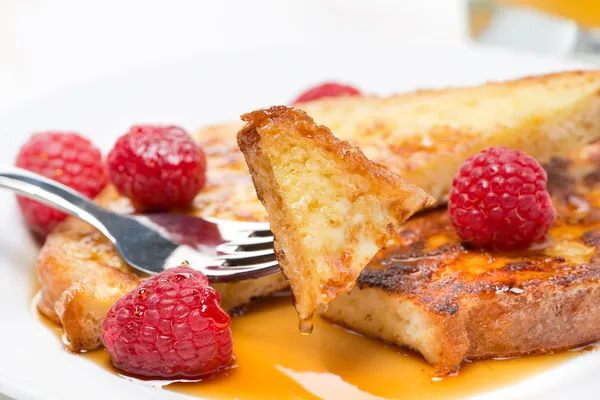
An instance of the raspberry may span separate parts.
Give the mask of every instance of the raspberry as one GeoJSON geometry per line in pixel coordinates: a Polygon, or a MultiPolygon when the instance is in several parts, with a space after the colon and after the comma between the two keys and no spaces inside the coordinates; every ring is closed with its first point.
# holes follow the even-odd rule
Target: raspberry
{"type": "Polygon", "coordinates": [[[184,264],[179,267],[167,270],[144,281],[137,287],[117,301],[109,310],[102,324],[102,334],[103,342],[115,367],[128,373],[146,376],[165,378],[191,378],[215,372],[228,366],[232,359],[231,319],[221,308],[219,295],[208,283],[207,277],[184,264]]]}
{"type": "Polygon", "coordinates": [[[464,240],[480,247],[502,250],[511,250],[525,247],[544,237],[556,217],[556,213],[547,189],[547,174],[535,159],[520,151],[499,146],[487,148],[467,159],[453,180],[448,207],[451,221],[458,235],[464,240]]]}
{"type": "Polygon", "coordinates": [[[203,151],[182,128],[175,126],[138,125],[131,127],[128,133],[119,138],[107,158],[109,174],[111,180],[121,194],[131,199],[136,208],[143,209],[166,209],[190,203],[198,192],[205,186],[206,159],[203,151]]]}
{"type": "MultiPolygon", "coordinates": [[[[95,197],[105,186],[107,182],[106,172],[100,151],[88,140],[75,133],[61,132],[46,132],[35,134],[24,144],[16,158],[16,166],[23,168],[59,182],[73,189],[90,198],[95,197]]],[[[66,218],[67,214],[32,200],[18,196],[18,203],[25,220],[31,230],[35,233],[44,237],[60,222],[66,218]]]]}
{"type": "Polygon", "coordinates": [[[314,87],[304,92],[293,101],[292,104],[297,104],[315,100],[328,97],[352,96],[361,95],[361,92],[357,89],[351,86],[332,82],[328,82],[314,87]]]}

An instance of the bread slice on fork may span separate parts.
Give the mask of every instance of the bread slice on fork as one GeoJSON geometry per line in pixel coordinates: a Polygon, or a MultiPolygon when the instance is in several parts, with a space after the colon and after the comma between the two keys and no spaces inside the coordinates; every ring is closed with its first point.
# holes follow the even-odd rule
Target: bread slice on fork
{"type": "Polygon", "coordinates": [[[311,318],[316,310],[326,305],[335,297],[350,290],[364,267],[385,244],[391,234],[411,215],[434,201],[418,187],[406,183],[396,174],[366,158],[360,149],[338,139],[325,126],[319,126],[304,112],[283,105],[246,114],[241,118],[248,123],[238,134],[238,143],[249,167],[258,196],[266,208],[275,240],[275,248],[280,267],[290,284],[298,314],[301,320],[301,331],[311,331],[311,318]]]}

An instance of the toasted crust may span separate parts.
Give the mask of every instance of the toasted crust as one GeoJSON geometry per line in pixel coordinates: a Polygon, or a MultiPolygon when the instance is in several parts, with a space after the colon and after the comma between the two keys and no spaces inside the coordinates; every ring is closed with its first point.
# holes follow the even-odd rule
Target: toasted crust
{"type": "Polygon", "coordinates": [[[338,295],[351,289],[360,272],[380,248],[384,246],[392,232],[412,214],[433,202],[421,189],[403,182],[401,178],[384,167],[367,159],[359,149],[334,137],[327,127],[317,125],[306,113],[289,107],[279,106],[246,114],[241,117],[247,124],[238,135],[238,143],[247,161],[259,198],[265,206],[275,238],[275,248],[280,267],[290,284],[300,319],[308,324],[316,309],[327,304],[338,295]]]}
{"type": "Polygon", "coordinates": [[[525,251],[506,253],[469,249],[462,244],[452,228],[445,209],[431,211],[408,221],[394,241],[375,257],[361,275],[356,288],[333,301],[324,315],[331,320],[366,334],[417,350],[443,373],[454,372],[465,359],[515,356],[524,354],[552,352],[589,343],[600,339],[600,260],[597,246],[600,242],[600,143],[583,149],[570,160],[556,158],[546,165],[552,197],[558,212],[558,220],[550,230],[549,240],[525,251]]]}
{"type": "MultiPolygon", "coordinates": [[[[501,83],[494,83],[472,88],[424,91],[381,98],[370,96],[329,99],[303,104],[302,108],[319,123],[328,126],[339,137],[361,147],[367,157],[390,168],[408,182],[420,185],[433,195],[443,197],[449,185],[453,162],[487,144],[503,144],[523,148],[541,159],[563,153],[580,143],[595,138],[600,134],[598,112],[598,83],[600,71],[562,73],[501,83]],[[532,129],[553,147],[548,148],[537,139],[529,145],[527,138],[532,129]],[[516,136],[523,140],[513,143],[516,136]],[[448,161],[448,154],[456,156],[448,161]],[[571,134],[574,140],[565,140],[571,134]]],[[[56,322],[63,322],[67,338],[71,341],[71,350],[92,350],[100,345],[99,322],[112,300],[105,298],[100,302],[96,296],[70,296],[106,282],[116,298],[140,279],[126,268],[113,247],[95,230],[73,219],[69,219],[49,236],[37,260],[37,268],[42,286],[41,312],[56,322]],[[91,271],[89,277],[80,270],[81,265],[91,271]],[[89,284],[81,289],[83,277],[89,284]]],[[[208,184],[190,208],[181,211],[198,215],[254,221],[267,221],[267,213],[257,197],[242,154],[239,150],[235,138],[243,124],[233,123],[203,129],[196,137],[208,157],[208,184]]],[[[288,287],[281,273],[263,278],[227,285],[216,285],[226,309],[246,303],[254,296],[265,295],[288,287]]],[[[98,202],[106,207],[124,212],[133,212],[130,204],[109,187],[98,197],[98,202]]],[[[389,298],[387,292],[377,289],[383,299],[389,298]]],[[[385,334],[375,331],[372,336],[386,338],[385,334]]]]}

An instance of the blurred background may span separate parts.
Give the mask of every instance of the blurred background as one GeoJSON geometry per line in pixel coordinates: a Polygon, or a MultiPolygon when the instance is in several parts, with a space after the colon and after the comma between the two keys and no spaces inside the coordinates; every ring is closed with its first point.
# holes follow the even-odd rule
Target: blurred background
{"type": "Polygon", "coordinates": [[[488,0],[475,0],[470,1],[473,14],[472,18],[470,22],[474,33],[477,34],[481,32],[489,21],[494,7],[515,6],[528,9],[547,14],[546,16],[570,19],[586,27],[596,27],[600,28],[600,2],[593,0],[488,0]]]}
{"type": "Polygon", "coordinates": [[[516,51],[539,52],[554,57],[572,57],[598,62],[600,58],[600,35],[593,28],[600,28],[600,0],[303,0],[232,0],[210,1],[175,0],[167,1],[143,0],[106,0],[102,1],[66,0],[0,0],[0,111],[15,107],[28,100],[68,86],[142,65],[173,59],[200,52],[220,52],[255,51],[260,48],[276,48],[280,46],[309,46],[315,43],[360,42],[434,42],[442,46],[464,46],[476,41],[487,45],[511,47],[516,51]]]}
{"type": "MultiPolygon", "coordinates": [[[[534,53],[547,57],[583,60],[600,65],[600,0],[168,0],[0,0],[0,113],[16,108],[30,100],[45,96],[61,89],[153,63],[171,62],[200,53],[215,53],[254,52],[292,47],[299,49],[317,44],[353,43],[406,44],[433,43],[442,48],[457,46],[498,46],[516,52],[534,53]]],[[[297,57],[307,57],[307,53],[299,52],[297,57]]]]}

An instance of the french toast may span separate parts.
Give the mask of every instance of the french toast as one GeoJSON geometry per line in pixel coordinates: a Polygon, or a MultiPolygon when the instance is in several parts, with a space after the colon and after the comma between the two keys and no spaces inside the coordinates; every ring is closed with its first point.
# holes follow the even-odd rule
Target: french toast
{"type": "Polygon", "coordinates": [[[361,271],[404,221],[416,212],[433,203],[432,199],[416,186],[404,183],[401,178],[384,167],[367,159],[359,149],[336,138],[327,127],[317,125],[305,112],[282,105],[246,114],[241,117],[247,124],[238,134],[238,144],[246,159],[258,196],[268,212],[271,230],[275,238],[274,246],[280,268],[290,285],[296,309],[301,321],[301,329],[306,332],[312,329],[312,316],[317,309],[326,306],[332,299],[352,288],[361,271]]]}
{"type": "Polygon", "coordinates": [[[408,221],[385,249],[376,256],[362,273],[355,288],[331,301],[323,317],[361,333],[418,351],[443,374],[455,372],[464,360],[494,357],[510,357],[533,353],[548,353],[587,344],[600,339],[600,254],[597,247],[600,243],[600,142],[586,147],[569,158],[554,158],[544,166],[548,174],[548,186],[558,218],[549,232],[548,240],[523,251],[499,252],[472,249],[462,244],[450,223],[446,208],[431,210],[408,221]]]}
{"type": "MultiPolygon", "coordinates": [[[[561,73],[503,83],[493,83],[478,87],[419,92],[382,98],[372,96],[326,99],[300,105],[318,123],[329,127],[338,137],[362,148],[366,156],[398,173],[407,182],[416,184],[441,197],[448,189],[453,166],[466,156],[489,144],[503,144],[521,148],[541,159],[563,154],[580,143],[600,137],[600,120],[598,112],[600,71],[561,73]],[[542,134],[558,133],[546,137],[547,145],[529,148],[526,138],[530,131],[542,134]],[[522,112],[515,110],[515,103],[524,105],[522,112]],[[573,134],[573,142],[564,141],[567,134],[573,134]]],[[[100,323],[110,305],[142,279],[128,268],[108,241],[96,230],[73,218],[69,218],[47,238],[38,258],[36,266],[41,285],[41,295],[38,307],[43,314],[63,326],[71,350],[91,350],[101,346],[100,323]]],[[[258,199],[243,156],[236,143],[236,135],[243,124],[233,123],[203,129],[195,136],[207,155],[207,185],[188,208],[174,211],[206,216],[252,221],[267,221],[266,211],[258,199]]],[[[224,307],[229,310],[248,302],[252,297],[265,295],[287,288],[287,283],[280,273],[255,280],[216,285],[224,307]]],[[[108,208],[122,212],[133,212],[129,201],[118,195],[113,187],[108,187],[97,199],[98,203],[108,208]]],[[[384,337],[376,331],[373,336],[384,337]]]]}

